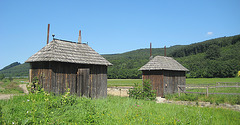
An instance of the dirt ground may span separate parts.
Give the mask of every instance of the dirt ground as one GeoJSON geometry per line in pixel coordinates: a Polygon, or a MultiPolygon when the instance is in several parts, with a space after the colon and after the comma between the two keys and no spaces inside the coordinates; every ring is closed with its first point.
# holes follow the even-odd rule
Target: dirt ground
{"type": "Polygon", "coordinates": [[[107,88],[107,94],[110,95],[118,96],[125,97],[130,96],[128,95],[128,91],[130,88],[134,88],[132,87],[111,87],[107,88]]]}

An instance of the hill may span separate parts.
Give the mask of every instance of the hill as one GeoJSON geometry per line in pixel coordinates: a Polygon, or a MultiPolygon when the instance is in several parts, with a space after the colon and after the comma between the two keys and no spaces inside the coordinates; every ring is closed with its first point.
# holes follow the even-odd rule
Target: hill
{"type": "Polygon", "coordinates": [[[180,48],[177,50],[168,55],[172,56],[183,65],[191,71],[187,74],[187,77],[198,78],[203,78],[222,77],[220,78],[227,77],[235,77],[237,73],[240,69],[240,35],[234,35],[236,36],[218,38],[216,39],[209,40],[202,42],[193,44],[180,48]]]}
{"type": "MultiPolygon", "coordinates": [[[[17,65],[13,66],[9,68],[4,69],[4,67],[0,72],[0,74],[3,74],[7,77],[11,76],[14,77],[28,76],[29,72],[28,74],[30,68],[30,64],[26,63],[20,64],[20,63],[17,65]]],[[[11,65],[10,63],[9,67],[11,65]]]]}
{"type": "Polygon", "coordinates": [[[5,70],[6,70],[13,67],[21,64],[22,63],[16,62],[15,62],[11,64],[7,66],[6,66],[2,69],[0,71],[5,70]]]}
{"type": "MultiPolygon", "coordinates": [[[[191,71],[187,73],[187,77],[196,78],[200,78],[205,77],[209,78],[216,77],[235,77],[237,73],[240,69],[240,35],[236,35],[234,36],[217,38],[189,45],[178,45],[167,48],[167,56],[173,57],[175,59],[179,62],[184,66],[191,71]]],[[[114,65],[108,68],[108,78],[123,79],[131,78],[133,79],[137,78],[141,78],[141,71],[138,71],[138,69],[149,61],[149,56],[150,52],[148,47],[145,49],[140,49],[132,51],[119,54],[111,54],[101,55],[114,65]]],[[[0,70],[0,74],[2,73],[6,76],[28,76],[28,70],[30,67],[30,65],[25,63],[23,64],[0,70]]],[[[160,55],[164,55],[164,48],[152,48],[152,56],[160,55]]]]}
{"type": "MultiPolygon", "coordinates": [[[[124,53],[120,54],[115,54],[103,55],[104,59],[105,58],[113,64],[113,66],[110,66],[108,69],[108,78],[121,79],[126,79],[130,78],[134,79],[137,78],[141,78],[141,71],[138,71],[139,68],[149,61],[150,53],[150,49],[148,48],[144,48],[146,49],[140,49],[124,53]]],[[[153,56],[160,55],[164,55],[164,48],[152,48],[152,54],[153,56]]],[[[166,53],[167,55],[172,52],[185,46],[183,45],[178,45],[167,48],[166,49],[166,53]]]]}

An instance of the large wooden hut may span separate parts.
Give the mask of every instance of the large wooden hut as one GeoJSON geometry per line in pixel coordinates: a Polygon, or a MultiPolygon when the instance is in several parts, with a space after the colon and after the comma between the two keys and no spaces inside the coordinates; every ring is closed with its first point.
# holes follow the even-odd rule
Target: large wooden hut
{"type": "Polygon", "coordinates": [[[38,77],[39,82],[46,91],[51,92],[58,94],[62,94],[67,91],[68,88],[70,88],[70,94],[76,94],[79,96],[83,96],[95,98],[103,97],[107,97],[107,66],[113,65],[109,62],[99,54],[86,44],[57,39],[54,39],[39,51],[30,57],[26,62],[30,63],[31,67],[29,73],[30,83],[34,77],[38,77]]]}
{"type": "Polygon", "coordinates": [[[157,96],[164,97],[164,95],[168,93],[172,93],[177,92],[178,88],[177,89],[177,85],[185,85],[185,74],[188,70],[175,60],[174,59],[170,57],[160,56],[156,56],[152,59],[146,64],[139,69],[140,70],[142,71],[142,78],[143,80],[147,80],[149,79],[152,85],[152,89],[157,91],[156,92],[157,96]]]}

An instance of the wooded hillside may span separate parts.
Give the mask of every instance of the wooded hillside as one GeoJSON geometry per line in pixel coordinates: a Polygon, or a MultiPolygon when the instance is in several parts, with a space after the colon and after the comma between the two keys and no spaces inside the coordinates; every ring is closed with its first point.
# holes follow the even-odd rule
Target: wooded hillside
{"type": "Polygon", "coordinates": [[[240,69],[240,35],[236,35],[236,36],[229,37],[225,37],[209,40],[202,42],[194,44],[189,45],[181,48],[169,54],[171,56],[172,56],[183,65],[191,71],[187,74],[187,77],[197,78],[201,78],[206,77],[204,78],[221,77],[235,77],[237,73],[240,69]]]}
{"type": "MultiPolygon", "coordinates": [[[[179,62],[191,71],[187,73],[187,77],[197,78],[208,77],[206,78],[219,77],[235,77],[238,71],[240,71],[240,35],[237,35],[229,37],[223,37],[196,43],[189,45],[178,45],[167,48],[167,56],[173,57],[175,59],[179,62]]],[[[101,55],[114,65],[108,68],[108,78],[121,79],[125,79],[130,78],[134,79],[137,78],[141,78],[141,71],[138,71],[138,69],[149,61],[149,57],[150,53],[149,48],[144,49],[140,49],[124,53],[119,54],[115,54],[101,55]]],[[[14,66],[10,68],[0,70],[0,74],[2,73],[6,76],[28,76],[28,69],[30,68],[29,64],[24,63],[24,64],[14,66]]],[[[153,48],[152,51],[153,56],[160,55],[164,55],[164,48],[153,48]]]]}

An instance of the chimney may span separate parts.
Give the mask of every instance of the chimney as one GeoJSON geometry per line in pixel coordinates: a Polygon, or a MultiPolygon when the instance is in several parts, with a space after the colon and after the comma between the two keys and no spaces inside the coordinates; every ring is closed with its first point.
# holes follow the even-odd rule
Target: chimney
{"type": "Polygon", "coordinates": [[[79,30],[79,31],[78,43],[79,43],[83,42],[81,40],[81,30],[79,30]]]}
{"type": "Polygon", "coordinates": [[[48,24],[47,37],[47,45],[49,42],[49,36],[50,24],[48,24]]]}
{"type": "Polygon", "coordinates": [[[152,45],[150,41],[150,58],[152,55],[152,45]]]}
{"type": "Polygon", "coordinates": [[[164,55],[166,58],[166,46],[164,46],[164,55]]]}
{"type": "Polygon", "coordinates": [[[150,41],[150,56],[149,60],[152,60],[153,59],[152,52],[152,45],[150,41]]]}

